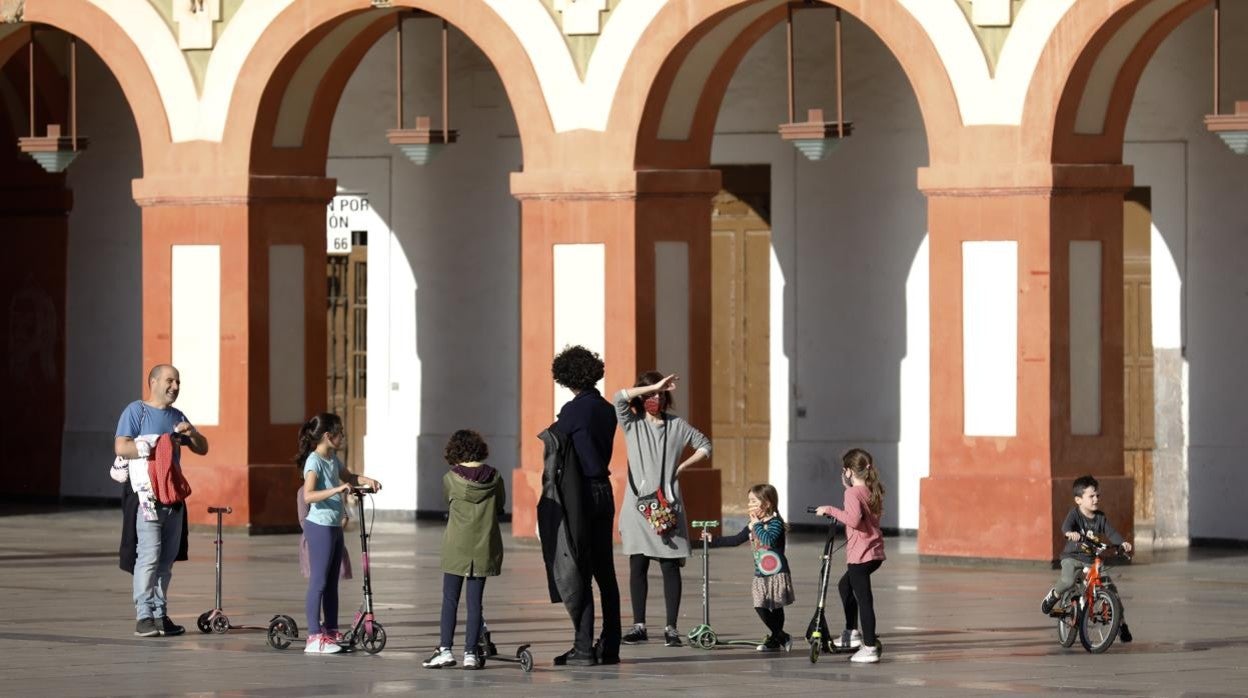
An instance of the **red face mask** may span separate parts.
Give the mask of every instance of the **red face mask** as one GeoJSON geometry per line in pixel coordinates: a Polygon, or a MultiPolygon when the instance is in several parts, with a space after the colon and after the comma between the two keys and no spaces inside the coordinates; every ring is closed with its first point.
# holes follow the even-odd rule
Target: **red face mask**
{"type": "Polygon", "coordinates": [[[644,409],[648,414],[657,416],[660,413],[662,405],[662,400],[660,396],[656,394],[646,398],[644,402],[644,409]]]}

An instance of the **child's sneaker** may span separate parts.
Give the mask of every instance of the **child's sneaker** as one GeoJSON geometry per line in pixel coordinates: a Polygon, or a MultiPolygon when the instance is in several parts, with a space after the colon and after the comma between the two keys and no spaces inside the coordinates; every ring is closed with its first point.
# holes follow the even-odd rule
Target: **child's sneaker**
{"type": "Polygon", "coordinates": [[[1044,598],[1041,605],[1042,611],[1045,615],[1050,615],[1059,598],[1053,589],[1050,589],[1044,598]]]}
{"type": "Polygon", "coordinates": [[[1125,622],[1121,624],[1119,631],[1119,638],[1122,643],[1131,643],[1133,639],[1128,626],[1125,622]]]}
{"type": "Polygon", "coordinates": [[[312,634],[308,635],[305,647],[305,653],[320,653],[320,647],[322,640],[322,635],[318,633],[319,634],[312,634]]]}
{"type": "Polygon", "coordinates": [[[332,631],[326,631],[324,634],[329,642],[332,642],[340,646],[344,646],[347,644],[344,634],[337,630],[332,631]]]}
{"type": "Polygon", "coordinates": [[[787,633],[779,638],[772,636],[768,636],[763,644],[757,646],[756,650],[762,652],[775,652],[782,651],[787,652],[791,650],[792,646],[792,638],[787,633]]]}
{"type": "Polygon", "coordinates": [[[332,654],[341,651],[341,647],[332,641],[328,635],[324,634],[313,634],[308,636],[304,651],[307,653],[332,654]]]}
{"type": "Polygon", "coordinates": [[[860,630],[855,629],[853,630],[845,629],[839,637],[833,638],[829,641],[835,649],[843,650],[854,649],[861,647],[862,641],[860,630]]]}
{"type": "Polygon", "coordinates": [[[623,644],[636,644],[649,641],[644,625],[635,624],[631,630],[623,636],[621,640],[623,644]]]}
{"type": "Polygon", "coordinates": [[[483,629],[482,633],[481,648],[481,656],[488,657],[495,657],[498,653],[496,645],[491,640],[491,632],[487,629],[483,629]]]}
{"type": "Polygon", "coordinates": [[[463,669],[470,670],[476,670],[481,668],[477,653],[473,651],[466,651],[463,656],[463,669]]]}
{"type": "Polygon", "coordinates": [[[421,664],[425,668],[429,668],[438,669],[446,667],[454,666],[456,663],[450,649],[451,648],[441,647],[436,649],[432,655],[425,661],[421,664]]]}
{"type": "Polygon", "coordinates": [[[880,658],[879,650],[878,646],[873,646],[862,645],[855,654],[850,657],[850,662],[861,663],[878,663],[880,658]]]}

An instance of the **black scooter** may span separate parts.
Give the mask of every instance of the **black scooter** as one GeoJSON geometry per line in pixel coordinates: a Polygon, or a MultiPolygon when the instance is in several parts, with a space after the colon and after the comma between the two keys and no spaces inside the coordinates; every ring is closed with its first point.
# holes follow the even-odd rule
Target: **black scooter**
{"type": "MultiPolygon", "coordinates": [[[[223,563],[223,515],[232,513],[232,507],[209,507],[207,511],[217,516],[216,538],[214,542],[216,550],[215,571],[215,604],[213,608],[201,614],[197,619],[196,626],[201,633],[214,633],[223,634],[233,629],[265,630],[264,626],[247,626],[233,625],[223,610],[222,591],[223,563]]],[[[274,615],[269,625],[276,623],[289,626],[297,636],[297,628],[293,619],[284,615],[274,615]]]]}
{"type": "MultiPolygon", "coordinates": [[[[826,620],[825,611],[826,597],[830,580],[831,557],[848,543],[848,538],[838,546],[834,546],[836,531],[839,524],[834,518],[829,525],[828,537],[823,550],[820,583],[817,607],[806,632],[806,638],[810,644],[810,660],[812,664],[817,662],[821,652],[844,653],[858,649],[847,646],[843,647],[834,642],[826,620]]],[[[810,506],[806,511],[810,514],[816,514],[817,507],[810,506]]],[[[877,646],[882,653],[883,645],[877,640],[877,646]]]]}

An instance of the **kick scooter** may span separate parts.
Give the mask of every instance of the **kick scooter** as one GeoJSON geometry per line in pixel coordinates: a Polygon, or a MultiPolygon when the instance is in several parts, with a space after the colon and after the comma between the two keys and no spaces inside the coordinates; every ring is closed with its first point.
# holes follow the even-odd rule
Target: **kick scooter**
{"type": "MultiPolygon", "coordinates": [[[[703,614],[702,623],[689,632],[687,636],[691,646],[708,650],[712,649],[717,646],[741,645],[756,646],[757,642],[742,640],[721,640],[710,624],[709,613],[709,542],[703,538],[702,565],[702,594],[703,614]]],[[[703,530],[719,526],[720,521],[703,520],[690,522],[690,527],[703,530]]]]}
{"type": "MultiPolygon", "coordinates": [[[[836,529],[839,522],[833,519],[829,525],[828,537],[823,550],[820,582],[817,606],[806,633],[810,646],[810,663],[817,663],[820,653],[829,651],[837,654],[854,650],[855,648],[848,646],[848,637],[843,637],[841,643],[833,642],[825,614],[825,606],[830,577],[831,559],[833,554],[845,546],[848,540],[834,547],[836,529]]],[[[807,507],[807,513],[816,514],[817,507],[807,507]]],[[[883,645],[877,640],[877,646],[882,654],[883,645]]]]}
{"type": "MultiPolygon", "coordinates": [[[[208,507],[208,513],[217,515],[216,538],[214,542],[216,550],[215,606],[198,617],[196,624],[201,633],[213,632],[222,634],[232,629],[265,629],[252,626],[233,626],[223,610],[222,593],[223,559],[223,515],[232,513],[232,507],[208,507]]],[[[276,623],[287,625],[297,638],[297,628],[293,619],[288,616],[275,615],[269,625],[276,623]]]]}
{"type": "MultiPolygon", "coordinates": [[[[361,555],[363,574],[363,600],[360,608],[356,613],[352,624],[339,644],[346,651],[354,650],[357,645],[370,654],[376,654],[385,648],[387,637],[383,625],[375,620],[371,582],[368,542],[371,526],[365,524],[365,497],[375,491],[370,487],[351,487],[350,494],[355,497],[360,524],[361,555]]],[[[280,615],[271,621],[268,628],[269,644],[276,649],[286,649],[298,635],[292,618],[280,615]]]]}

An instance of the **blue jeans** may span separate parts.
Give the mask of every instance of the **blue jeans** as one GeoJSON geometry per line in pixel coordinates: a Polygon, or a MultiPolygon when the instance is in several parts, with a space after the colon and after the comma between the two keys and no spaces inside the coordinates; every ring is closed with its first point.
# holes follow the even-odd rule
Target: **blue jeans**
{"type": "Polygon", "coordinates": [[[468,595],[467,602],[467,627],[464,647],[465,651],[475,651],[480,640],[483,623],[482,611],[484,586],[486,581],[486,577],[465,577],[448,573],[443,573],[443,598],[440,619],[440,647],[452,648],[458,606],[465,579],[467,580],[468,595]]]}
{"type": "Polygon", "coordinates": [[[166,596],[172,573],[172,567],[180,547],[183,519],[181,507],[175,508],[157,503],[155,507],[158,517],[156,521],[146,521],[140,511],[136,518],[136,530],[138,545],[136,562],[133,575],[133,594],[137,621],[149,618],[158,619],[166,616],[166,596]]]}

